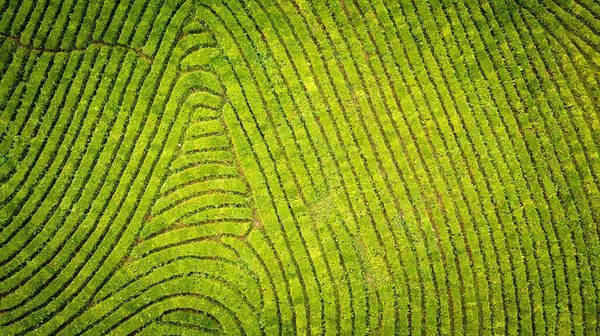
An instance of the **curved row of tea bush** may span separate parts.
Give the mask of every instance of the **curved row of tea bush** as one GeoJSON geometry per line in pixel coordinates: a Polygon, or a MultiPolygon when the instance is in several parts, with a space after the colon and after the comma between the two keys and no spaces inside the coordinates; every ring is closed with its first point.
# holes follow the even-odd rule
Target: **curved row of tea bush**
{"type": "MultiPolygon", "coordinates": [[[[243,165],[262,172],[249,180],[253,190],[267,184],[271,210],[284,226],[269,228],[270,220],[264,221],[266,232],[275,241],[283,230],[291,243],[273,246],[285,265],[290,252],[294,268],[302,275],[296,285],[290,281],[287,296],[297,297],[295,286],[306,287],[305,309],[297,308],[291,317],[298,330],[338,333],[345,325],[339,321],[352,320],[354,333],[368,328],[399,332],[506,333],[553,333],[560,329],[589,334],[596,329],[596,247],[598,236],[595,227],[597,147],[594,141],[596,118],[589,82],[571,90],[563,76],[579,81],[580,69],[566,70],[570,63],[558,63],[549,49],[544,50],[545,38],[521,17],[528,6],[515,4],[440,1],[391,3],[357,1],[343,4],[232,2],[206,2],[205,16],[229,60],[217,66],[235,112],[227,122],[243,129],[236,146],[243,165]],[[278,204],[304,202],[310,217],[313,204],[320,204],[323,182],[337,206],[345,206],[352,218],[343,231],[317,228],[316,238],[291,211],[296,227],[285,227],[287,211],[278,204]],[[343,254],[341,244],[359,253],[366,292],[356,291],[356,296],[366,296],[365,308],[350,312],[341,307],[352,307],[340,294],[331,298],[327,288],[335,267],[328,262],[343,254]],[[338,242],[335,249],[310,255],[313,271],[292,258],[322,246],[330,236],[338,242]],[[316,273],[322,303],[311,300],[314,285],[307,282],[316,273]],[[318,315],[329,316],[327,308],[339,314],[334,325],[318,315]],[[373,267],[381,281],[376,286],[368,271],[373,267]],[[588,105],[591,120],[584,120],[581,107],[588,105]],[[402,227],[391,226],[400,212],[402,227]],[[286,180],[293,180],[297,187],[286,187],[286,180]],[[324,262],[327,273],[317,272],[324,262]],[[584,155],[571,157],[570,151],[584,155]],[[496,29],[498,24],[511,30],[496,29]]],[[[594,37],[580,40],[590,43],[589,52],[593,50],[594,37]]],[[[262,218],[273,215],[260,213],[264,205],[256,205],[262,218]]],[[[596,22],[588,15],[590,30],[596,22]]]]}

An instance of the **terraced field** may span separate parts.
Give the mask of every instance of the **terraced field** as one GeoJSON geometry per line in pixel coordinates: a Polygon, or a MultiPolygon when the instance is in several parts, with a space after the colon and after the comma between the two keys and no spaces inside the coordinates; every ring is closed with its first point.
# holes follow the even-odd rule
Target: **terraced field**
{"type": "Polygon", "coordinates": [[[373,335],[438,334],[467,335],[600,335],[600,3],[595,0],[67,0],[0,0],[0,335],[131,335],[247,334],[252,335],[373,335]]]}

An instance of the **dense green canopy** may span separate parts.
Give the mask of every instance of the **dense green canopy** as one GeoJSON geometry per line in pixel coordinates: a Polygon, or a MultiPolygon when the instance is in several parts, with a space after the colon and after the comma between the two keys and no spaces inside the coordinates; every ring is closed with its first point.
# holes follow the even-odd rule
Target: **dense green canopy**
{"type": "Polygon", "coordinates": [[[589,0],[0,0],[0,335],[131,335],[247,334],[252,335],[395,335],[418,334],[489,335],[600,335],[600,2],[589,0]]]}

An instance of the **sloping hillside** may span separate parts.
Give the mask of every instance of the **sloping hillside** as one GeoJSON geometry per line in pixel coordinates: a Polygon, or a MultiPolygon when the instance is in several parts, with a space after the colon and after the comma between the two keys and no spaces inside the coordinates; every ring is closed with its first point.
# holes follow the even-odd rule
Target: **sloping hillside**
{"type": "Polygon", "coordinates": [[[224,335],[409,335],[597,335],[600,329],[600,2],[589,0],[0,0],[0,335],[224,335]]]}

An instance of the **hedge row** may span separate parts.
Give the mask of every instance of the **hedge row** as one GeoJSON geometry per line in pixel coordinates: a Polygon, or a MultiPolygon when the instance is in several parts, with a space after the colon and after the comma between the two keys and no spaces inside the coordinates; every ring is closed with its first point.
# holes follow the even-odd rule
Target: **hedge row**
{"type": "MultiPolygon", "coordinates": [[[[41,322],[52,319],[52,323],[43,325],[42,329],[54,330],[83,308],[81,303],[89,298],[100,284],[96,278],[84,293],[79,293],[81,287],[93,279],[92,275],[106,278],[115,267],[116,263],[108,263],[109,267],[108,272],[97,272],[98,268],[106,267],[105,259],[109,252],[116,251],[121,253],[126,251],[112,248],[120,238],[119,227],[106,225],[113,220],[122,203],[117,198],[125,196],[128,189],[127,180],[132,181],[137,173],[131,169],[139,169],[140,159],[136,160],[135,156],[145,155],[146,148],[144,141],[136,142],[138,136],[145,137],[147,145],[155,132],[150,129],[156,127],[157,123],[148,122],[151,127],[142,133],[140,126],[147,121],[145,113],[133,113],[131,119],[129,114],[136,105],[140,112],[154,100],[145,98],[154,96],[147,93],[158,86],[164,64],[160,62],[150,70],[149,80],[143,82],[148,70],[145,59],[136,63],[140,67],[135,73],[130,65],[135,65],[137,53],[130,53],[125,57],[127,66],[122,67],[120,76],[110,74],[102,80],[98,92],[94,89],[89,110],[96,114],[106,108],[101,119],[87,117],[83,128],[94,129],[94,135],[81,136],[88,154],[82,159],[73,158],[75,164],[80,165],[80,173],[75,175],[75,185],[80,183],[85,184],[85,179],[107,180],[106,184],[95,184],[97,188],[69,189],[70,193],[76,200],[82,195],[78,202],[81,207],[71,212],[61,230],[65,234],[53,236],[52,242],[43,251],[44,259],[62,245],[59,239],[68,239],[71,231],[74,236],[53,260],[53,267],[60,266],[63,260],[69,262],[64,269],[56,268],[44,267],[44,273],[39,273],[24,287],[39,286],[44,278],[53,281],[40,292],[31,291],[29,295],[37,295],[12,316],[26,312],[36,313],[10,326],[14,330],[29,331],[41,322]],[[61,310],[61,306],[77,305],[81,308],[61,310]],[[92,203],[90,215],[85,214],[86,203],[92,203]],[[134,85],[128,86],[130,79],[142,76],[134,85]],[[132,155],[126,154],[137,144],[137,154],[132,155]],[[108,87],[115,88],[110,95],[104,94],[108,87]],[[94,166],[95,162],[104,162],[115,163],[110,165],[99,164],[94,166]],[[125,101],[121,100],[126,87],[128,87],[125,101]],[[97,198],[86,196],[87,193],[98,194],[97,198]],[[123,171],[130,158],[132,165],[123,171]],[[41,305],[51,298],[53,303],[41,305]],[[145,84],[141,91],[135,86],[145,84]],[[116,140],[103,144],[108,138],[116,140]],[[85,264],[86,256],[93,256],[85,264]],[[76,230],[73,224],[81,224],[76,230]],[[124,113],[117,113],[121,107],[124,113]],[[122,137],[126,130],[128,136],[122,137]],[[119,185],[123,190],[115,189],[119,185]],[[112,199],[117,202],[107,202],[112,199]]],[[[109,62],[108,68],[119,68],[117,56],[124,57],[122,53],[116,52],[113,57],[116,62],[109,62]]],[[[62,223],[61,217],[65,212],[54,212],[55,219],[62,223]]],[[[169,56],[172,49],[167,44],[162,48],[169,56]]],[[[107,62],[96,62],[99,71],[107,62]]],[[[121,217],[120,223],[129,222],[125,217],[121,217]]],[[[137,190],[144,190],[138,181],[137,190]]],[[[159,98],[155,102],[160,105],[163,100],[159,98]]],[[[178,13],[177,20],[181,22],[182,16],[178,13]]],[[[69,184],[62,183],[59,187],[63,188],[69,184]]],[[[171,36],[172,44],[176,36],[171,36]]],[[[65,197],[63,201],[71,198],[65,197]]]]}

